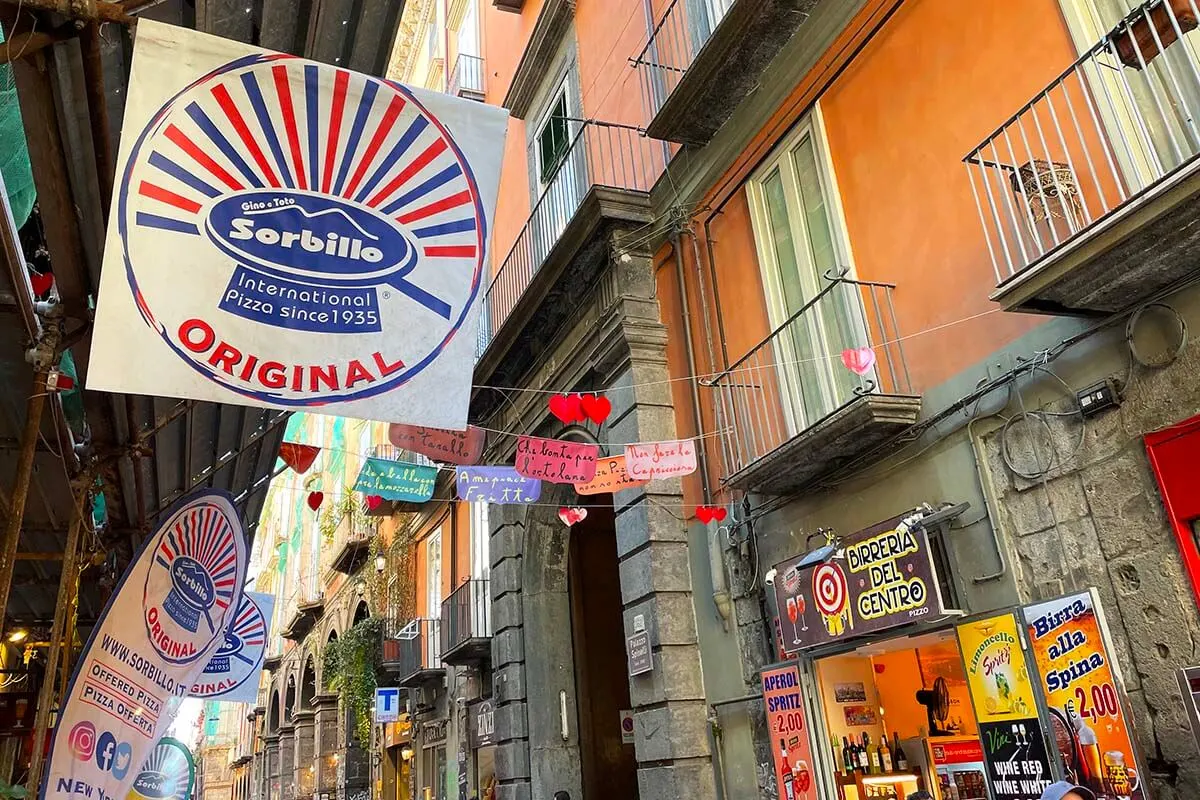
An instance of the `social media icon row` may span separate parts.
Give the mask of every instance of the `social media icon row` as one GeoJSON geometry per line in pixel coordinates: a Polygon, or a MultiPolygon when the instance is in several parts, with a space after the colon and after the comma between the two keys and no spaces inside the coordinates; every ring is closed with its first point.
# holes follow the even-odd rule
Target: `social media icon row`
{"type": "Polygon", "coordinates": [[[110,772],[118,780],[124,779],[129,771],[132,754],[132,746],[127,742],[119,742],[111,732],[105,731],[98,735],[94,724],[88,721],[81,721],[74,726],[68,736],[68,745],[76,760],[89,761],[94,757],[96,763],[101,772],[110,772]]]}

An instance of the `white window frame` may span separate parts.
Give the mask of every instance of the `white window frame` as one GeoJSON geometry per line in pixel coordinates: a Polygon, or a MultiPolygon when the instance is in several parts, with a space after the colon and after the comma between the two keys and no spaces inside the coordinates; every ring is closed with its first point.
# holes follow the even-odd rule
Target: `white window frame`
{"type": "Polygon", "coordinates": [[[429,535],[426,540],[426,595],[427,617],[431,619],[440,619],[441,605],[444,598],[442,593],[443,557],[443,529],[440,525],[436,530],[429,535]]]}
{"type": "MultiPolygon", "coordinates": [[[[830,156],[821,105],[817,103],[777,145],[768,158],[751,176],[746,185],[756,249],[771,330],[775,331],[799,309],[788,308],[780,275],[764,188],[765,181],[779,169],[787,199],[788,222],[796,243],[807,236],[807,224],[794,213],[803,207],[792,164],[793,152],[806,136],[811,140],[817,168],[817,177],[826,206],[831,240],[837,266],[845,269],[845,277],[854,279],[857,274],[835,170],[830,156]]],[[[809,260],[807,254],[797,255],[808,263],[800,265],[800,278],[807,296],[812,297],[821,290],[823,277],[809,260]]],[[[792,402],[783,402],[782,407],[789,429],[794,435],[818,420],[801,419],[792,402]]],[[[797,375],[780,364],[777,370],[782,392],[798,392],[797,375]]],[[[822,394],[827,411],[832,411],[838,404],[830,402],[828,380],[822,380],[822,394]]],[[[781,341],[783,360],[795,363],[798,359],[787,341],[781,341]]],[[[816,344],[816,350],[831,356],[829,345],[823,339],[816,344]]],[[[829,376],[838,365],[831,363],[825,371],[829,376]]],[[[862,338],[865,344],[867,340],[865,329],[862,338]]]]}

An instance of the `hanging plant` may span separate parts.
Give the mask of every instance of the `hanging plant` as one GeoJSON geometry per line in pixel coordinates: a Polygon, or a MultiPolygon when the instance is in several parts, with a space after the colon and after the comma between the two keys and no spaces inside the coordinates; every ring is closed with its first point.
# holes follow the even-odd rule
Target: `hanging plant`
{"type": "Polygon", "coordinates": [[[328,643],[323,654],[323,668],[331,690],[339,693],[348,710],[354,714],[355,733],[361,745],[370,742],[375,689],[378,685],[378,670],[381,660],[382,617],[369,617],[350,628],[337,639],[328,643]]]}

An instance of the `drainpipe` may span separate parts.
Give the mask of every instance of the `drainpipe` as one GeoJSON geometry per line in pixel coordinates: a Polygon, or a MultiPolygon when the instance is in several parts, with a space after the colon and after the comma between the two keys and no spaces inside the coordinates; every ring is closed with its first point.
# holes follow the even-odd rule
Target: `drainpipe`
{"type": "MultiPolygon", "coordinates": [[[[723,627],[728,632],[733,609],[720,543],[721,526],[706,525],[706,533],[711,577],[713,588],[712,598],[723,627]]],[[[672,248],[676,269],[686,357],[689,374],[693,376],[697,374],[696,360],[691,328],[691,315],[680,244],[680,235],[678,231],[672,236],[672,248]]],[[[696,434],[700,438],[697,450],[704,503],[708,505],[712,500],[707,454],[707,444],[704,438],[704,427],[698,382],[690,379],[689,383],[696,434]]]]}
{"type": "Polygon", "coordinates": [[[982,420],[1001,415],[997,413],[974,418],[968,423],[966,430],[974,459],[977,479],[983,501],[986,519],[991,530],[994,547],[999,561],[999,570],[989,574],[974,576],[971,582],[976,585],[1002,579],[1006,576],[1009,568],[1001,535],[993,509],[995,501],[995,489],[990,474],[986,469],[982,452],[982,443],[975,434],[974,425],[982,420]]]}

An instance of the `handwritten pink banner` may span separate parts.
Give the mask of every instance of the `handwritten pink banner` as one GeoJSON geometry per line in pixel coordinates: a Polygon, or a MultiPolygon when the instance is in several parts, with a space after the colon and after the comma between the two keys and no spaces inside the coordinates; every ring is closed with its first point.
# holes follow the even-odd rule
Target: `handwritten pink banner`
{"type": "Polygon", "coordinates": [[[625,446],[626,470],[629,476],[636,480],[646,480],[690,475],[697,467],[695,440],[672,441],[631,444],[625,446]]]}
{"type": "Polygon", "coordinates": [[[469,425],[466,430],[460,431],[395,423],[388,426],[388,439],[395,447],[421,454],[438,461],[462,465],[476,464],[480,460],[486,441],[486,432],[482,429],[469,425]]]}
{"type": "Polygon", "coordinates": [[[635,480],[628,475],[626,468],[626,456],[607,456],[599,458],[597,462],[597,468],[593,479],[589,482],[575,484],[576,492],[581,495],[592,495],[615,492],[621,490],[639,487],[644,485],[649,481],[643,480],[635,480]]]}
{"type": "Polygon", "coordinates": [[[599,446],[568,441],[526,436],[519,436],[517,445],[515,464],[516,471],[523,476],[561,484],[589,483],[595,477],[599,452],[599,446]]]}

